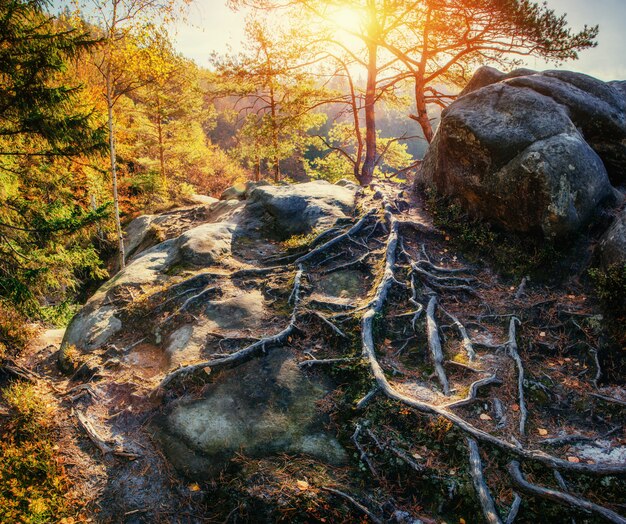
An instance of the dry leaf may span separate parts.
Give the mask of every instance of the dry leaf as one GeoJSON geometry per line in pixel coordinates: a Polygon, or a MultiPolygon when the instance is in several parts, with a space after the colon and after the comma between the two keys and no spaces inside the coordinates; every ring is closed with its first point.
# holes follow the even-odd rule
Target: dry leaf
{"type": "Polygon", "coordinates": [[[466,524],[466,523],[465,519],[461,518],[459,520],[459,524],[466,524]]]}
{"type": "Polygon", "coordinates": [[[572,456],[568,456],[567,459],[569,462],[574,463],[580,463],[580,459],[578,457],[572,456]]]}
{"type": "Polygon", "coordinates": [[[539,336],[542,337],[546,337],[546,332],[540,332],[539,336]]]}
{"type": "Polygon", "coordinates": [[[296,482],[297,488],[301,491],[305,491],[309,488],[309,484],[307,481],[299,480],[296,482]]]}
{"type": "Polygon", "coordinates": [[[386,339],[385,338],[384,343],[386,346],[390,346],[392,343],[393,342],[389,339],[386,339]]]}
{"type": "Polygon", "coordinates": [[[188,486],[189,490],[193,492],[197,492],[200,491],[201,488],[200,487],[197,483],[193,483],[188,486]]]}
{"type": "Polygon", "coordinates": [[[483,413],[483,414],[480,415],[480,419],[483,420],[492,420],[492,418],[488,415],[483,413]]]}
{"type": "Polygon", "coordinates": [[[517,412],[519,411],[520,407],[518,404],[513,404],[511,407],[512,411],[517,412]]]}
{"type": "Polygon", "coordinates": [[[542,428],[538,428],[537,432],[538,430],[539,435],[544,436],[548,435],[548,431],[547,430],[542,428]]]}
{"type": "Polygon", "coordinates": [[[448,237],[447,235],[445,238],[446,241],[449,241],[450,239],[449,235],[448,237]]]}

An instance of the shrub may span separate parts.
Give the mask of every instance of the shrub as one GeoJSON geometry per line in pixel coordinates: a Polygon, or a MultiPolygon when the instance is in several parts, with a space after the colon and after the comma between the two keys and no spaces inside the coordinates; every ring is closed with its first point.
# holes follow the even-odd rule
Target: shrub
{"type": "Polygon", "coordinates": [[[65,518],[71,521],[75,512],[73,502],[68,496],[70,484],[57,455],[58,446],[54,445],[55,429],[53,421],[53,410],[49,399],[32,384],[15,383],[2,391],[4,402],[9,408],[8,421],[0,425],[2,429],[0,433],[0,522],[19,522],[27,524],[36,524],[61,521],[65,518]]]}

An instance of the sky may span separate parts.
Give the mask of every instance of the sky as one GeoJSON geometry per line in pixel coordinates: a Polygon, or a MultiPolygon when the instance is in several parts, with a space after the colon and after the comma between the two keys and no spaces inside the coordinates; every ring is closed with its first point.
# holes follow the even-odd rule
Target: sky
{"type": "MultiPolygon", "coordinates": [[[[581,29],[584,24],[600,26],[599,43],[597,48],[583,51],[578,61],[564,63],[561,68],[583,72],[604,80],[626,79],[626,32],[623,27],[626,20],[626,0],[548,0],[548,5],[558,13],[567,13],[567,18],[572,29],[581,29]]],[[[201,66],[209,66],[209,58],[212,52],[225,53],[230,48],[237,50],[243,38],[244,12],[234,12],[227,8],[225,0],[193,0],[187,23],[179,23],[177,30],[177,49],[186,56],[193,59],[201,66]]],[[[527,61],[527,67],[540,70],[554,67],[532,58],[527,61]]]]}

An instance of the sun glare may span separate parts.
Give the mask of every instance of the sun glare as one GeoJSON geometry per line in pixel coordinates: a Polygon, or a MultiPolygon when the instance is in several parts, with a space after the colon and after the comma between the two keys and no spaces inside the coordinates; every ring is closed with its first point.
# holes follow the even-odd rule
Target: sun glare
{"type": "Polygon", "coordinates": [[[361,14],[356,10],[344,7],[335,11],[332,15],[333,22],[341,29],[351,32],[356,32],[360,29],[361,23],[361,14]]]}

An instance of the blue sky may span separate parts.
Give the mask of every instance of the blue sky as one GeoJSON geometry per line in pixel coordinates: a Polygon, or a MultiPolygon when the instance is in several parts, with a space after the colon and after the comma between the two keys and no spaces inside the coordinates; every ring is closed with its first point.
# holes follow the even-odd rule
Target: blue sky
{"type": "MultiPolygon", "coordinates": [[[[605,80],[626,79],[626,0],[549,0],[548,4],[558,13],[566,13],[571,26],[576,29],[585,25],[600,24],[599,46],[595,49],[583,51],[579,61],[563,64],[563,68],[581,71],[605,80]]],[[[179,24],[177,40],[179,51],[197,61],[200,65],[207,66],[211,51],[223,52],[227,50],[229,45],[236,49],[242,39],[242,32],[245,14],[240,12],[233,12],[226,7],[224,0],[195,0],[192,5],[188,24],[179,24]]],[[[538,60],[530,59],[527,65],[535,69],[544,69],[550,67],[538,60]]]]}

